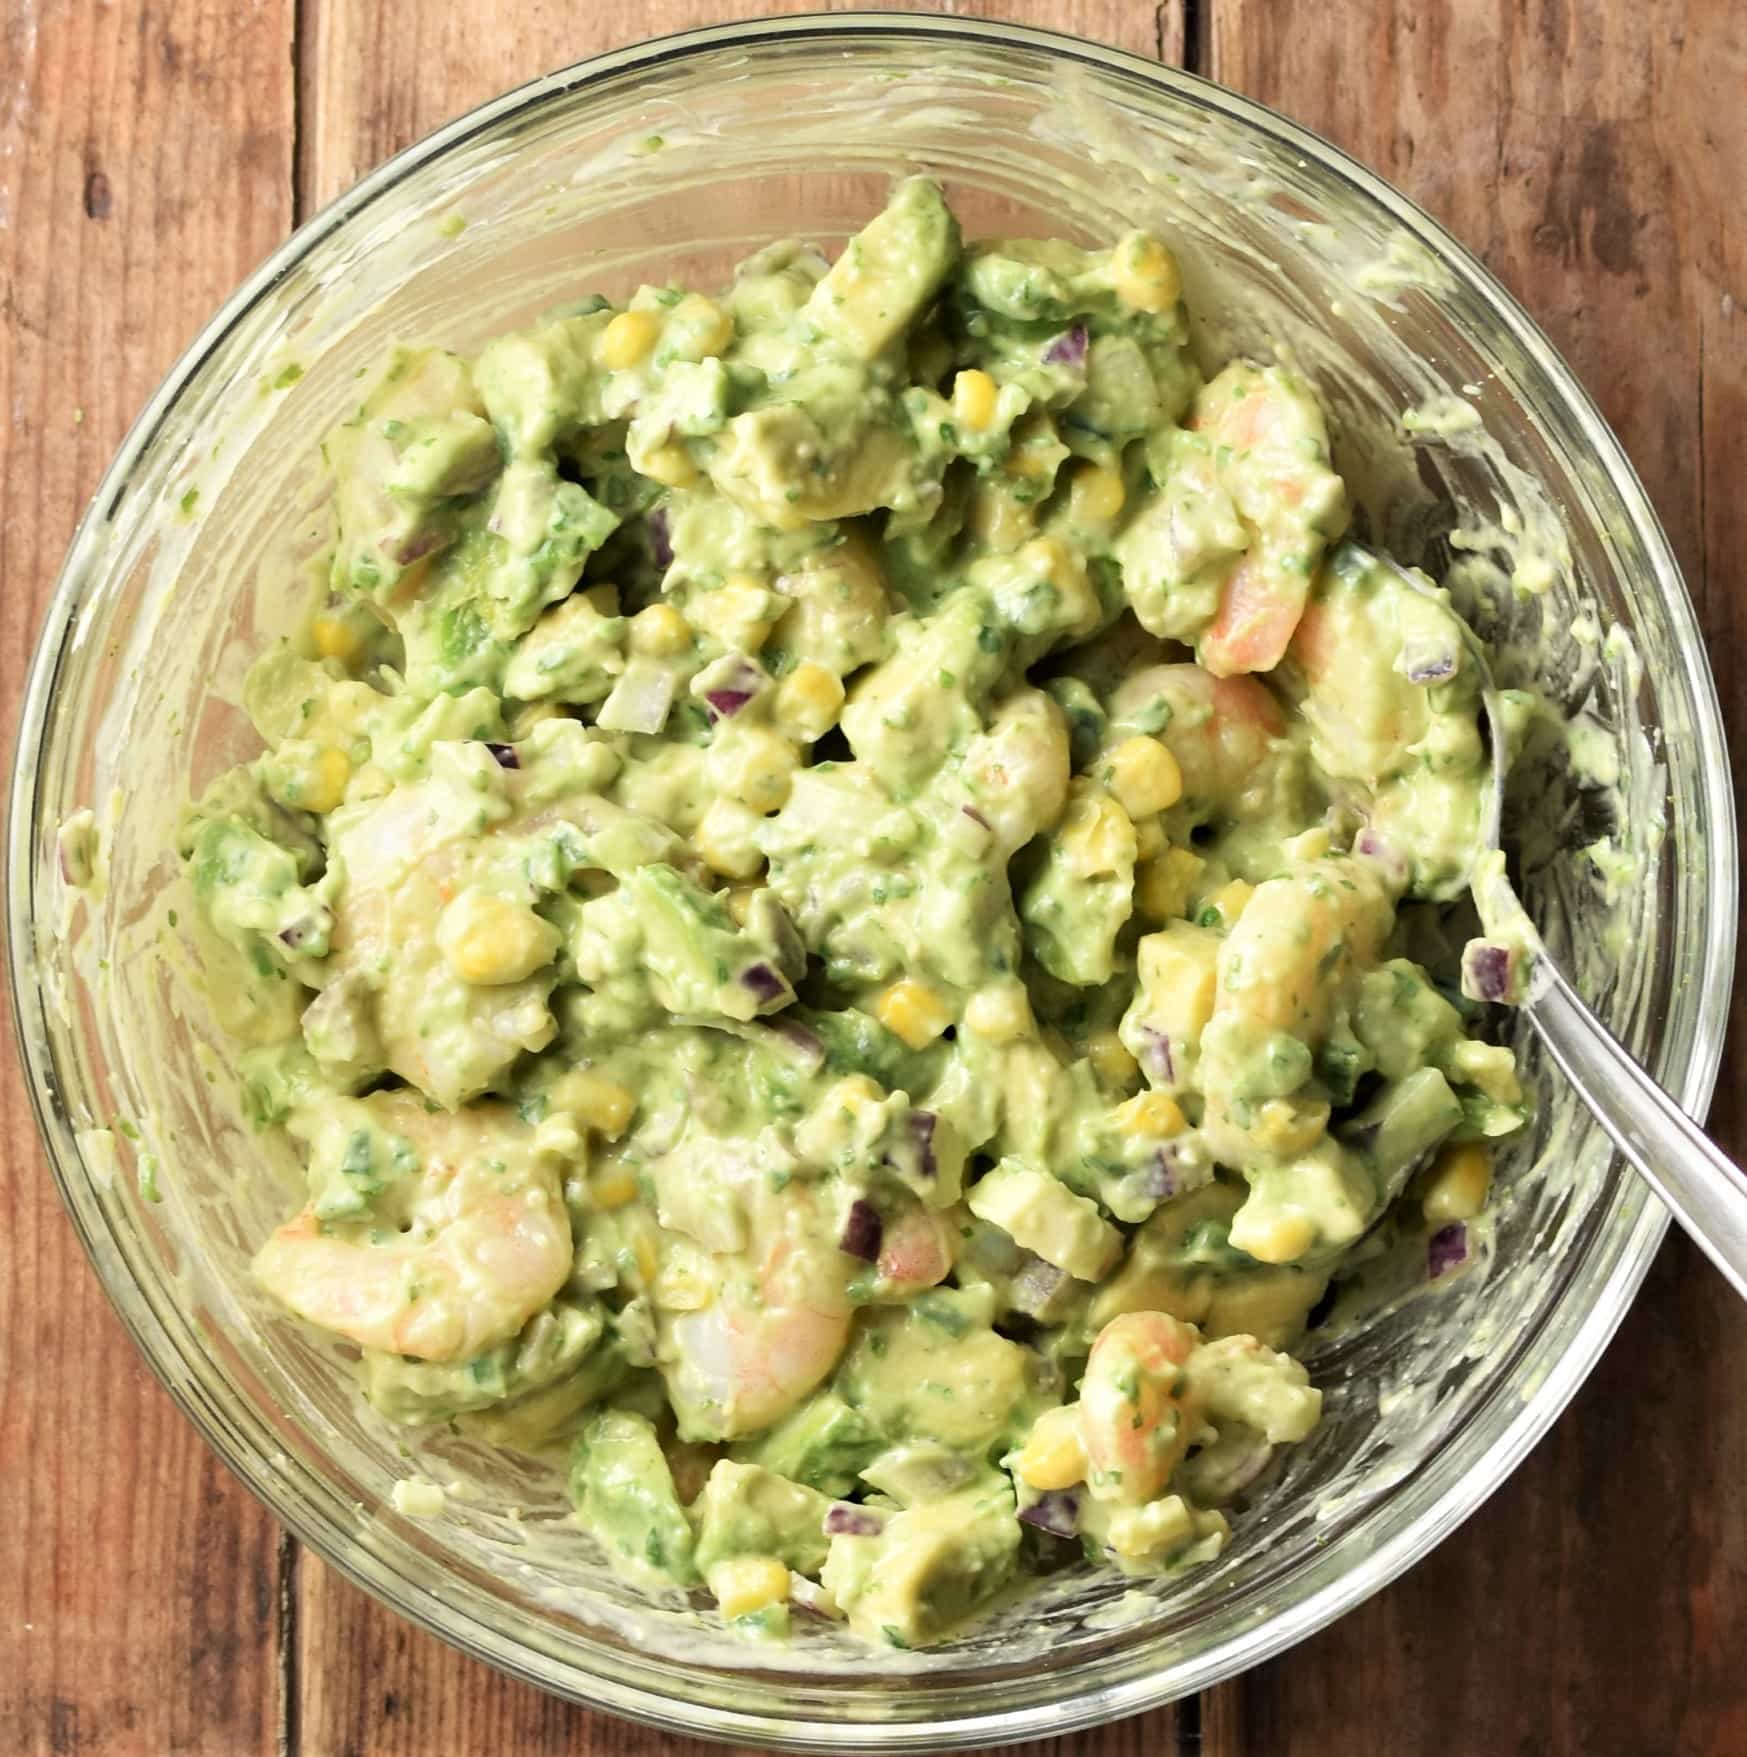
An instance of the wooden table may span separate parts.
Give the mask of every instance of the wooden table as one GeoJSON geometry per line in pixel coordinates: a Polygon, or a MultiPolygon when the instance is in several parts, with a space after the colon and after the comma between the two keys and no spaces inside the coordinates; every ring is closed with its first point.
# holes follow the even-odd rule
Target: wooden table
{"type": "MultiPolygon", "coordinates": [[[[1712,642],[1739,776],[1747,763],[1747,14],[1738,0],[1164,0],[966,0],[945,9],[1067,28],[1208,73],[1325,133],[1409,191],[1477,249],[1547,326],[1622,434],[1667,524],[1712,642]]],[[[301,220],[379,161],[460,110],[546,69],[644,35],[801,6],[709,0],[0,0],[0,687],[10,728],[38,619],[77,515],[136,410],[218,301],[301,220]]],[[[514,1685],[399,1622],[294,1545],[218,1465],[137,1359],[100,1294],[50,1188],[16,1071],[5,1068],[0,1112],[0,1752],[117,1757],[124,1753],[473,1754],[701,1752],[514,1685]]],[[[1674,1238],[1605,1362],[1549,1439],[1465,1529],[1408,1577],[1297,1651],[1199,1699],[1055,1748],[1088,1757],[1133,1753],[1747,1753],[1747,1319],[1690,1246],[1674,1238]]],[[[1747,1155],[1747,1004],[1738,998],[1731,1052],[1712,1122],[1738,1157],[1747,1155]]]]}

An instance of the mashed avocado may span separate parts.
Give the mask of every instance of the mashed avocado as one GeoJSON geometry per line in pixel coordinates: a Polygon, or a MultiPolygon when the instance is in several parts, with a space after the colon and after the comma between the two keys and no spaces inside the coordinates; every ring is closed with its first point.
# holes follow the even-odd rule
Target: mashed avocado
{"type": "Polygon", "coordinates": [[[779,1638],[793,1600],[901,1648],[944,1638],[1027,1572],[1090,1562],[1149,1575],[1213,1556],[1274,1453],[1313,1434],[1321,1396],[1290,1352],[1349,1252],[1386,1213],[1443,1238],[1486,1201],[1490,1143],[1523,1121],[1518,1073],[1430,945],[1468,865],[1485,776],[1473,667],[1452,610],[1342,543],[1347,503],[1313,387],[1277,363],[1198,368],[1169,248],[1142,232],[1095,250],[1043,239],[965,242],[936,185],[910,179],[838,256],[772,243],[715,293],[646,285],[621,304],[585,296],[468,359],[428,346],[397,347],[323,446],[335,508],[325,596],[305,630],[255,661],[244,700],[264,748],[189,807],[180,845],[216,1012],[234,1032],[252,1118],[305,1148],[309,1199],[261,1248],[258,1276],[294,1313],[360,1349],[362,1391],[383,1415],[561,1457],[579,1518],[618,1565],[647,1584],[706,1588],[735,1629],[779,1638]]]}

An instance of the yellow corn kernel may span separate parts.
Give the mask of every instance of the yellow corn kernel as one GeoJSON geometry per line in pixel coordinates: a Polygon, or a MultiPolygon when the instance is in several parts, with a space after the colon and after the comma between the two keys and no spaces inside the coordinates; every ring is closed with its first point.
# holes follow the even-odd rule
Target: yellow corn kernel
{"type": "Polygon", "coordinates": [[[752,878],[763,864],[763,855],[757,845],[756,835],[760,820],[755,813],[736,801],[719,798],[711,803],[693,834],[692,841],[704,863],[712,871],[731,880],[752,878]]]}
{"type": "Polygon", "coordinates": [[[1281,1158],[1294,1158],[1308,1152],[1319,1142],[1326,1131],[1331,1109],[1326,1102],[1295,1099],[1268,1099],[1257,1107],[1250,1130],[1251,1139],[1264,1151],[1281,1158]]]}
{"type": "Polygon", "coordinates": [[[773,710],[776,724],[799,742],[810,743],[821,737],[836,723],[845,699],[845,690],[841,678],[824,666],[808,660],[800,664],[777,690],[773,710]]]}
{"type": "Polygon", "coordinates": [[[1243,880],[1232,880],[1214,892],[1206,901],[1206,905],[1216,910],[1227,930],[1234,925],[1253,894],[1255,887],[1243,880]]]}
{"type": "Polygon", "coordinates": [[[1097,1034],[1086,1043],[1086,1054],[1096,1072],[1108,1083],[1119,1086],[1129,1083],[1137,1076],[1139,1070],[1137,1061],[1113,1030],[1097,1034]]]}
{"type": "Polygon", "coordinates": [[[317,813],[331,812],[343,802],[346,788],[352,773],[352,765],[346,753],[332,745],[320,750],[312,765],[298,802],[303,809],[317,813]]]}
{"type": "Polygon", "coordinates": [[[658,1269],[658,1259],[653,1241],[646,1233],[640,1232],[633,1243],[633,1255],[642,1287],[646,1290],[653,1285],[658,1269]]]}
{"type": "Polygon", "coordinates": [[[639,1186],[632,1172],[624,1168],[617,1168],[596,1178],[590,1188],[590,1197],[595,1208],[604,1212],[610,1212],[623,1207],[638,1197],[639,1186]]]}
{"type": "Polygon", "coordinates": [[[561,942],[559,933],[524,904],[471,888],[463,890],[445,907],[437,923],[437,941],[453,972],[468,984],[493,987],[523,981],[552,960],[561,942]]]}
{"type": "Polygon", "coordinates": [[[1085,1479],[1087,1460],[1079,1424],[1078,1405],[1067,1405],[1046,1411],[1037,1418],[1025,1443],[1013,1461],[1014,1472],[1031,1488],[1041,1491],[1065,1489],[1085,1479]]]}
{"type": "Polygon", "coordinates": [[[749,655],[758,653],[767,641],[776,619],[787,606],[787,600],[771,592],[763,578],[755,573],[739,571],[729,573],[717,590],[693,599],[693,619],[704,623],[712,634],[726,646],[749,655]]]}
{"type": "Polygon", "coordinates": [[[1061,586],[1063,581],[1084,580],[1085,564],[1060,537],[1040,535],[1022,548],[1020,559],[1038,573],[1061,586]]]}
{"type": "Polygon", "coordinates": [[[1307,1253],[1316,1242],[1318,1229],[1311,1217],[1295,1208],[1250,1219],[1244,1209],[1234,1218],[1230,1231],[1230,1244],[1261,1262],[1279,1264],[1296,1261],[1307,1253]]]}
{"type": "Polygon", "coordinates": [[[1159,240],[1143,232],[1130,232],[1119,239],[1112,252],[1112,280],[1118,298],[1131,309],[1160,313],[1175,307],[1181,291],[1180,273],[1170,250],[1159,240]]]}
{"type": "Polygon", "coordinates": [[[1116,1108],[1113,1118],[1122,1133],[1132,1136],[1160,1139],[1168,1139],[1182,1133],[1187,1126],[1181,1107],[1167,1094],[1155,1090],[1139,1094],[1116,1108]]]}
{"type": "Polygon", "coordinates": [[[1145,862],[1136,875],[1136,901],[1142,913],[1155,922],[1187,915],[1191,889],[1204,864],[1203,858],[1186,849],[1170,848],[1145,862]]]}
{"type": "Polygon", "coordinates": [[[1438,1224],[1473,1218],[1483,1210],[1489,1194],[1492,1174],[1491,1153],[1479,1142],[1449,1143],[1437,1155],[1422,1201],[1422,1212],[1429,1223],[1438,1224]]]}
{"type": "Polygon", "coordinates": [[[311,638],[319,657],[336,659],[348,665],[357,657],[362,645],[358,632],[341,617],[324,614],[314,618],[310,630],[311,638]]]}
{"type": "Polygon", "coordinates": [[[1067,812],[1058,834],[1060,844],[1074,871],[1087,877],[1119,872],[1125,865],[1131,868],[1137,851],[1133,824],[1119,802],[1091,783],[1075,782],[1072,787],[1067,812]]]}
{"type": "Polygon", "coordinates": [[[689,294],[674,307],[672,317],[675,325],[683,330],[688,344],[683,350],[688,357],[700,359],[718,355],[727,348],[734,335],[734,321],[731,315],[713,300],[698,294],[689,294]]]}
{"type": "Polygon", "coordinates": [[[655,1303],[662,1308],[673,1311],[692,1312],[707,1310],[714,1301],[715,1293],[710,1284],[688,1270],[672,1269],[658,1274],[653,1285],[652,1292],[655,1303]]]}
{"type": "Polygon", "coordinates": [[[696,480],[699,472],[690,455],[679,444],[669,443],[645,454],[640,465],[636,466],[641,473],[666,486],[675,488],[684,487],[696,480]]]}
{"type": "Polygon", "coordinates": [[[762,887],[750,884],[732,886],[724,895],[725,906],[737,925],[744,927],[749,922],[752,901],[762,887]]]}
{"type": "Polygon", "coordinates": [[[1169,809],[1182,798],[1182,779],[1179,765],[1170,750],[1156,738],[1137,734],[1121,741],[1107,756],[1110,790],[1131,817],[1138,818],[1169,809]]]}
{"type": "Polygon", "coordinates": [[[645,657],[670,657],[686,651],[692,644],[692,632],[685,619],[677,609],[665,602],[650,605],[630,619],[628,634],[629,645],[633,652],[645,657]]]}
{"type": "Polygon", "coordinates": [[[964,1021],[968,1029],[991,1042],[1006,1043],[1029,1034],[1033,1028],[1032,1014],[1028,996],[1022,984],[1015,982],[981,990],[972,996],[965,1009],[964,1021]]]}
{"type": "Polygon", "coordinates": [[[662,325],[656,313],[645,310],[627,310],[614,316],[602,331],[596,346],[596,357],[600,365],[610,370],[625,370],[635,366],[645,358],[654,346],[662,325]]]}
{"type": "Polygon", "coordinates": [[[1137,861],[1149,861],[1163,854],[1167,847],[1167,839],[1163,828],[1156,814],[1139,818],[1134,822],[1137,861]]]}
{"type": "Polygon", "coordinates": [[[548,1096],[552,1108],[569,1111],[580,1121],[610,1140],[622,1135],[636,1107],[636,1096],[621,1083],[588,1069],[574,1069],[555,1082],[548,1096]]]}
{"type": "Polygon", "coordinates": [[[995,420],[997,400],[997,385],[987,372],[974,368],[958,372],[954,382],[952,400],[954,418],[962,426],[973,432],[985,432],[995,420]]]}
{"type": "Polygon", "coordinates": [[[762,1610],[787,1599],[791,1584],[790,1571],[782,1562],[771,1556],[751,1556],[723,1560],[709,1569],[707,1583],[724,1618],[730,1620],[762,1610]]]}
{"type": "Polygon", "coordinates": [[[1088,464],[1078,469],[1071,479],[1069,491],[1069,513],[1074,522],[1081,525],[1107,525],[1115,522],[1127,498],[1123,477],[1114,469],[1088,464]]]}
{"type": "Polygon", "coordinates": [[[870,1107],[876,1107],[884,1103],[886,1094],[875,1080],[863,1073],[844,1077],[834,1082],[822,1099],[820,1107],[822,1111],[837,1110],[857,1116],[870,1107]]]}
{"type": "Polygon", "coordinates": [[[1088,630],[1096,625],[1100,614],[1099,602],[1090,582],[1084,558],[1056,536],[1048,535],[1035,538],[1020,549],[1018,559],[1054,587],[1068,616],[1088,630]]]}
{"type": "Polygon", "coordinates": [[[912,1049],[920,1050],[939,1037],[953,1021],[952,1012],[942,997],[928,985],[905,977],[892,984],[877,998],[874,1011],[881,1022],[912,1049]]]}
{"type": "Polygon", "coordinates": [[[787,800],[798,761],[794,748],[775,732],[763,727],[736,725],[731,735],[720,739],[708,751],[706,772],[711,782],[750,810],[763,816],[779,810],[787,800]]]}

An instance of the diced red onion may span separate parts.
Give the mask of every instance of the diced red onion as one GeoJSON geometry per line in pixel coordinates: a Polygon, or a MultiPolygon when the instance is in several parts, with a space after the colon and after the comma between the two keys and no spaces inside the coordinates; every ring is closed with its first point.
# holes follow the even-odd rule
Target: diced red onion
{"type": "Polygon", "coordinates": [[[1403,654],[1405,674],[1408,682],[1423,686],[1446,680],[1455,673],[1457,662],[1454,650],[1445,649],[1403,654]]]}
{"type": "Polygon", "coordinates": [[[1505,1001],[1512,992],[1515,956],[1511,948],[1490,941],[1476,940],[1468,943],[1463,954],[1462,985],[1464,992],[1476,999],[1487,1002],[1505,1001]]]}
{"type": "Polygon", "coordinates": [[[486,741],[486,749],[498,765],[507,770],[517,770],[520,766],[518,754],[514,744],[486,741]]]}
{"type": "Polygon", "coordinates": [[[850,1502],[836,1501],[828,1507],[823,1517],[822,1528],[825,1535],[832,1536],[842,1535],[862,1537],[877,1536],[884,1529],[885,1516],[877,1510],[850,1502]]]}
{"type": "Polygon", "coordinates": [[[1457,1221],[1445,1226],[1432,1235],[1428,1243],[1428,1277],[1434,1280],[1465,1262],[1469,1254],[1466,1227],[1463,1222],[1457,1221]]]}
{"type": "Polygon", "coordinates": [[[1061,1538],[1073,1538],[1078,1531],[1080,1503],[1078,1493],[1070,1489],[1043,1492],[1030,1506],[1018,1510],[1018,1519],[1061,1538]]]}
{"type": "Polygon", "coordinates": [[[692,693],[704,699],[713,720],[730,717],[741,711],[769,681],[761,667],[740,654],[727,654],[705,668],[693,682],[692,693]]]}
{"type": "Polygon", "coordinates": [[[1138,1181],[1141,1189],[1146,1196],[1161,1201],[1168,1199],[1178,1191],[1176,1155],[1169,1146],[1159,1148],[1149,1163],[1143,1168],[1138,1181]]]}
{"type": "Polygon", "coordinates": [[[597,714],[596,723],[604,731],[656,734],[663,728],[672,704],[675,682],[673,674],[662,667],[633,662],[619,678],[597,714]]]}
{"type": "Polygon", "coordinates": [[[869,1263],[877,1261],[883,1236],[883,1223],[877,1211],[864,1199],[858,1198],[851,1205],[838,1246],[846,1254],[869,1263]]]}
{"type": "Polygon", "coordinates": [[[671,541],[667,511],[662,507],[657,507],[648,515],[646,526],[649,537],[652,557],[656,565],[664,570],[671,565],[674,557],[671,541]]]}
{"type": "Polygon", "coordinates": [[[714,719],[731,717],[739,712],[753,697],[754,692],[740,689],[719,689],[705,692],[705,700],[714,719]]]}
{"type": "Polygon", "coordinates": [[[439,529],[427,528],[406,540],[400,547],[392,551],[392,558],[403,566],[408,566],[422,559],[441,546],[444,540],[443,533],[439,529]]]}
{"type": "Polygon", "coordinates": [[[1142,1041],[1141,1053],[1139,1059],[1144,1070],[1151,1078],[1172,1083],[1176,1081],[1177,1075],[1169,1036],[1151,1027],[1142,1026],[1139,1033],[1142,1041]]]}
{"type": "Polygon", "coordinates": [[[963,815],[985,830],[992,829],[989,821],[983,814],[974,807],[969,805],[964,805],[960,807],[963,815]]]}
{"type": "Polygon", "coordinates": [[[933,1142],[938,1120],[935,1113],[924,1110],[913,1110],[908,1119],[908,1126],[917,1154],[919,1176],[930,1177],[935,1175],[937,1167],[933,1146],[933,1142]]]}
{"type": "Polygon", "coordinates": [[[1044,1312],[1066,1278],[1065,1271],[1032,1254],[1014,1276],[1009,1297],[1012,1308],[1034,1318],[1044,1312]]]}
{"type": "Polygon", "coordinates": [[[740,982],[751,991],[762,1004],[793,994],[786,980],[768,964],[761,962],[750,966],[741,973],[740,982]]]}
{"type": "Polygon", "coordinates": [[[1078,366],[1083,364],[1086,358],[1088,346],[1088,334],[1083,324],[1077,324],[1051,340],[1043,354],[1044,364],[1078,366]]]}
{"type": "Polygon", "coordinates": [[[321,923],[314,917],[305,915],[278,932],[277,939],[288,948],[295,950],[301,946],[320,931],[321,923]]]}
{"type": "Polygon", "coordinates": [[[1354,854],[1379,866],[1396,884],[1405,883],[1407,872],[1406,862],[1398,852],[1391,847],[1370,828],[1366,826],[1354,841],[1354,854]]]}

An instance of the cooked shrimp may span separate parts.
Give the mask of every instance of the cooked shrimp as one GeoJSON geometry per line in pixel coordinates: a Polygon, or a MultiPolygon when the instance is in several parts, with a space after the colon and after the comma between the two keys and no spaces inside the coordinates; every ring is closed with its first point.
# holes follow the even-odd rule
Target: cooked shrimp
{"type": "Polygon", "coordinates": [[[748,1249],[745,1255],[716,1254],[708,1259],[721,1284],[705,1309],[661,1314],[663,1335],[658,1361],[687,1439],[732,1439],[767,1427],[797,1405],[832,1371],[847,1341],[852,1311],[846,1285],[855,1265],[825,1234],[822,1208],[810,1186],[792,1182],[779,1191],[759,1190],[748,1202],[748,1249]]]}
{"type": "Polygon", "coordinates": [[[1054,826],[1065,806],[1070,770],[1070,750],[1065,720],[1058,705],[1040,690],[1022,689],[1005,700],[994,712],[987,730],[970,740],[961,762],[971,808],[990,827],[1003,853],[1011,854],[1040,831],[1054,826]]]}
{"type": "Polygon", "coordinates": [[[1183,1369],[1197,1345],[1196,1333],[1189,1325],[1160,1312],[1133,1312],[1111,1319],[1094,1342],[1082,1382],[1079,1408],[1081,1437],[1088,1464],[1086,1484],[1096,1499],[1137,1506],[1160,1496],[1200,1426],[1194,1398],[1189,1397],[1183,1369]]]}
{"type": "Polygon", "coordinates": [[[479,831],[471,804],[435,780],[403,786],[337,819],[330,850],[339,883],[334,902],[333,962],[336,972],[357,971],[371,996],[385,1065],[441,1105],[454,1106],[485,1090],[521,1053],[545,1047],[555,1028],[546,1001],[554,973],[513,972],[520,980],[469,981],[446,953],[438,928],[446,906],[471,882],[482,877],[501,906],[550,946],[528,910],[536,894],[520,868],[521,850],[506,837],[479,831]],[[439,1010],[455,1021],[454,1029],[428,1032],[428,1020],[439,1010]]]}
{"type": "Polygon", "coordinates": [[[1314,1046],[1326,1031],[1331,1002],[1340,992],[1338,964],[1348,970],[1373,963],[1394,919],[1393,901],[1377,863],[1329,854],[1255,888],[1220,950],[1214,1019],[1231,1018],[1262,1030],[1287,1032],[1314,1046]]]}
{"type": "Polygon", "coordinates": [[[1197,642],[1200,662],[1217,677],[1272,669],[1282,659],[1303,611],[1316,568],[1326,544],[1345,524],[1345,493],[1340,478],[1330,469],[1327,433],[1322,414],[1308,388],[1282,369],[1235,361],[1200,391],[1189,425],[1216,444],[1222,482],[1251,537],[1245,552],[1226,575],[1216,616],[1197,642]]]}
{"type": "Polygon", "coordinates": [[[1176,759],[1182,776],[1184,803],[1198,819],[1229,807],[1264,775],[1287,725],[1280,704],[1265,684],[1246,675],[1221,679],[1194,663],[1152,665],[1128,677],[1111,696],[1109,707],[1111,722],[1150,730],[1163,707],[1169,717],[1156,734],[1176,759]]]}
{"type": "Polygon", "coordinates": [[[877,1276],[873,1297],[878,1301],[903,1301],[944,1280],[954,1266],[957,1229],[951,1215],[917,1204],[885,1223],[876,1267],[877,1276]]]}
{"type": "Polygon", "coordinates": [[[379,1127],[409,1140],[421,1156],[416,1187],[408,1194],[403,1227],[320,1221],[309,1208],[276,1231],[256,1256],[253,1272],[266,1288],[299,1315],[362,1346],[434,1361],[466,1360],[513,1336],[554,1297],[571,1270],[573,1242],[556,1162],[533,1146],[533,1132],[504,1104],[478,1104],[455,1114],[431,1113],[412,1094],[396,1093],[364,1100],[378,1113],[379,1127]]]}

